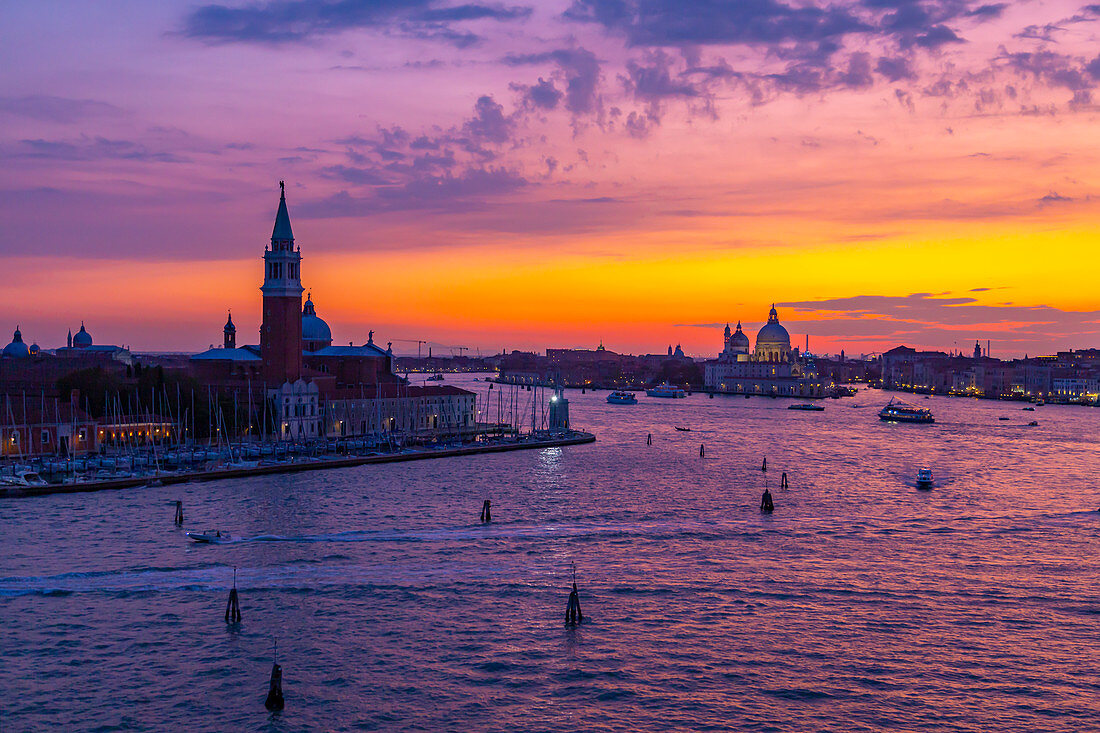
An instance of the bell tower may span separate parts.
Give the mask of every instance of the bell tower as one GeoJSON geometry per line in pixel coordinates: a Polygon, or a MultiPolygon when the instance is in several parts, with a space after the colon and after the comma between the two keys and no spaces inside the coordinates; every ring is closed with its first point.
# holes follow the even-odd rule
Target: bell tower
{"type": "Polygon", "coordinates": [[[280,199],[270,245],[265,251],[265,278],[261,290],[263,294],[263,323],[261,329],[261,352],[265,379],[269,388],[276,388],[284,383],[297,381],[302,375],[302,288],[300,280],[300,250],[296,250],[286,202],[284,181],[280,181],[280,199]]]}

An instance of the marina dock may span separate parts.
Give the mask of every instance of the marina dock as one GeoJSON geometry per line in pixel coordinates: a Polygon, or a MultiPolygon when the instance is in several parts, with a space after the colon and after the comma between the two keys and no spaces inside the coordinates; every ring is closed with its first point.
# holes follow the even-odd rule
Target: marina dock
{"type": "Polygon", "coordinates": [[[160,473],[98,481],[82,481],[41,486],[5,487],[0,497],[24,497],[50,494],[88,492],[129,488],[157,483],[164,485],[278,474],[420,460],[585,444],[596,442],[595,434],[579,431],[571,431],[562,434],[532,437],[527,435],[512,439],[443,448],[407,448],[392,452],[383,452],[366,455],[294,460],[259,466],[173,473],[160,473]]]}

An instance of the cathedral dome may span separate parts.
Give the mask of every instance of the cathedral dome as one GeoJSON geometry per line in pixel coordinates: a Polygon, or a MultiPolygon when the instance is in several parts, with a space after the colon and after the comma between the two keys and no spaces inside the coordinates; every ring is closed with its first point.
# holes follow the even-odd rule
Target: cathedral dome
{"type": "Polygon", "coordinates": [[[80,330],[73,338],[72,345],[76,348],[86,348],[92,346],[93,342],[92,338],[86,330],[83,321],[80,330]]]}
{"type": "Polygon", "coordinates": [[[776,310],[774,304],[769,314],[768,322],[759,330],[757,337],[757,349],[762,345],[781,345],[788,349],[790,348],[790,337],[788,332],[779,322],[776,310]]]}
{"type": "Polygon", "coordinates": [[[307,351],[314,351],[331,345],[332,339],[331,331],[327,323],[317,315],[310,294],[304,304],[302,316],[302,339],[307,351]]]}
{"type": "Polygon", "coordinates": [[[17,326],[14,334],[13,341],[4,348],[2,353],[3,357],[22,358],[30,356],[30,351],[27,345],[23,342],[21,333],[17,326]]]}

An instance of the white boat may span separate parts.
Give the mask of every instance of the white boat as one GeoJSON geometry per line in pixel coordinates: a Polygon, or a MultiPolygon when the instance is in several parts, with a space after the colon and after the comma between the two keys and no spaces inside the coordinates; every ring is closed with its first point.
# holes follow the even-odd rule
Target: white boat
{"type": "Polygon", "coordinates": [[[928,468],[920,468],[917,473],[916,484],[917,488],[927,490],[933,487],[934,480],[932,471],[928,468]]]}
{"type": "Polygon", "coordinates": [[[608,395],[607,402],[611,404],[637,404],[637,399],[634,393],[623,391],[614,391],[608,395]]]}
{"type": "Polygon", "coordinates": [[[826,407],[811,403],[799,403],[788,406],[788,410],[813,411],[824,411],[826,407]]]}
{"type": "Polygon", "coordinates": [[[187,532],[185,536],[197,543],[204,543],[215,544],[227,541],[232,539],[230,533],[223,533],[217,530],[208,530],[204,532],[187,532]]]}
{"type": "Polygon", "coordinates": [[[672,398],[686,398],[686,392],[681,388],[667,383],[666,382],[646,390],[646,394],[651,397],[672,398]]]}
{"type": "Polygon", "coordinates": [[[49,484],[34,470],[15,468],[11,474],[0,474],[0,485],[19,487],[47,486],[49,484]]]}

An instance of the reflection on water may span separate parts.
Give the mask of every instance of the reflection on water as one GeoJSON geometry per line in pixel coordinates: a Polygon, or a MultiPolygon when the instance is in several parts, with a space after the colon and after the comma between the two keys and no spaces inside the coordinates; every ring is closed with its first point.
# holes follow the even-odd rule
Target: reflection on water
{"type": "Polygon", "coordinates": [[[642,397],[636,406],[607,405],[604,393],[570,393],[572,419],[600,437],[594,445],[227,481],[0,502],[4,541],[0,564],[0,683],[6,729],[96,728],[538,730],[1080,730],[1094,727],[1094,700],[1100,679],[1094,665],[1100,604],[1097,565],[1100,493],[1095,481],[1100,411],[1049,405],[1028,413],[1011,404],[932,398],[936,425],[888,425],[875,416],[889,395],[873,392],[826,404],[825,413],[788,411],[783,400],[692,397],[666,401],[642,397]],[[236,539],[216,546],[192,545],[172,524],[172,500],[183,499],[190,529],[221,528],[236,539]],[[275,636],[285,677],[286,712],[271,717],[262,706],[275,636]],[[587,622],[574,631],[563,627],[564,610],[574,561],[587,622]],[[221,619],[236,566],[244,620],[235,630],[221,619]],[[915,490],[916,469],[927,464],[937,475],[934,491],[915,490]],[[765,517],[757,509],[766,482],[777,510],[765,517]],[[492,498],[494,523],[477,522],[483,499],[492,498]]]}

